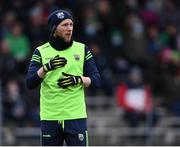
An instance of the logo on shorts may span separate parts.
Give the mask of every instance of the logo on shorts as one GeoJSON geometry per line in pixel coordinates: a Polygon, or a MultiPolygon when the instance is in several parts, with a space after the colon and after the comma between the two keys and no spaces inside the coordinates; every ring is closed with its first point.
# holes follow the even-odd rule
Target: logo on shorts
{"type": "Polygon", "coordinates": [[[46,137],[51,137],[51,135],[49,134],[44,134],[41,136],[46,137]]]}
{"type": "Polygon", "coordinates": [[[83,141],[84,139],[84,135],[82,134],[78,134],[78,137],[80,141],[83,141]]]}

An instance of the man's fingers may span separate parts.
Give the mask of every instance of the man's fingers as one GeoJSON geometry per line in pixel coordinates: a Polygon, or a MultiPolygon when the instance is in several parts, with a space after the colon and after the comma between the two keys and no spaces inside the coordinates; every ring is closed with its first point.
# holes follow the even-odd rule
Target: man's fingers
{"type": "Polygon", "coordinates": [[[65,59],[56,59],[52,61],[54,62],[53,63],[63,62],[67,62],[67,60],[65,59]]]}
{"type": "Polygon", "coordinates": [[[72,80],[69,78],[65,78],[67,79],[62,79],[58,80],[58,83],[59,87],[67,87],[71,85],[72,85],[72,80]]]}
{"type": "Polygon", "coordinates": [[[56,62],[51,64],[54,66],[63,65],[67,64],[67,62],[66,62],[56,62]]]}

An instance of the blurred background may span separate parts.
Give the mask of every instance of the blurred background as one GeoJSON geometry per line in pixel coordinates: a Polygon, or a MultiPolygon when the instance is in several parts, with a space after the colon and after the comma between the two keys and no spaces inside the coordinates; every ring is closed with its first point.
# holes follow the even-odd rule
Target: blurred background
{"type": "Polygon", "coordinates": [[[47,24],[47,16],[53,11],[57,9],[66,9],[72,12],[74,16],[74,40],[83,42],[88,45],[93,54],[102,78],[102,87],[98,89],[87,89],[86,92],[87,109],[88,113],[89,141],[90,145],[162,145],[180,145],[180,38],[180,0],[58,0],[1,0],[0,3],[0,145],[40,145],[39,98],[39,88],[29,91],[25,85],[26,74],[32,53],[36,47],[48,41],[49,35],[47,24]]]}

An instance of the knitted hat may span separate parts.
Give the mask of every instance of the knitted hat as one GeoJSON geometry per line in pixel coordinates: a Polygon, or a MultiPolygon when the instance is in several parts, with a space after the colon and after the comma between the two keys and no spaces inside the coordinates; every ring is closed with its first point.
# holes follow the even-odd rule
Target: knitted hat
{"type": "Polygon", "coordinates": [[[56,28],[62,21],[66,19],[70,19],[73,20],[73,18],[71,14],[67,11],[63,10],[57,10],[53,12],[48,16],[48,26],[51,32],[53,32],[56,28]]]}

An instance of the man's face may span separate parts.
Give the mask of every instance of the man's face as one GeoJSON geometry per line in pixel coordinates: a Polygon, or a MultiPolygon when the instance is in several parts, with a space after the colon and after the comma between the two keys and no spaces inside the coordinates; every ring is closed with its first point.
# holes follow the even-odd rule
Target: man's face
{"type": "Polygon", "coordinates": [[[61,38],[66,42],[70,42],[71,40],[73,29],[73,23],[71,19],[66,19],[62,21],[57,27],[54,33],[55,37],[57,37],[61,38]]]}

